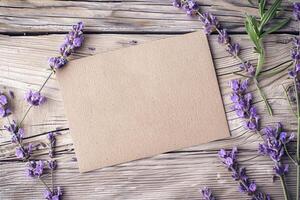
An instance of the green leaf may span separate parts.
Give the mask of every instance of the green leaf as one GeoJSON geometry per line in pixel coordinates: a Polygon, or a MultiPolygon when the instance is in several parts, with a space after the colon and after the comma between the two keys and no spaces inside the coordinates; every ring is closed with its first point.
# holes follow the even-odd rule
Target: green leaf
{"type": "Polygon", "coordinates": [[[259,43],[258,31],[257,27],[257,23],[256,19],[252,16],[248,16],[247,14],[245,24],[246,31],[249,36],[251,40],[254,44],[256,48],[256,49],[259,53],[261,49],[261,47],[259,43]]]}
{"type": "Polygon", "coordinates": [[[279,22],[265,31],[263,33],[261,36],[261,37],[265,37],[265,36],[278,30],[285,26],[291,19],[292,18],[286,18],[288,19],[284,19],[279,22]]]}
{"type": "Polygon", "coordinates": [[[260,25],[259,30],[262,31],[263,27],[272,19],[276,16],[277,12],[278,9],[282,2],[282,0],[276,0],[272,6],[264,13],[261,19],[261,21],[260,25]]]}
{"type": "Polygon", "coordinates": [[[266,0],[259,0],[259,10],[260,16],[261,18],[264,14],[264,12],[266,4],[266,0]]]}

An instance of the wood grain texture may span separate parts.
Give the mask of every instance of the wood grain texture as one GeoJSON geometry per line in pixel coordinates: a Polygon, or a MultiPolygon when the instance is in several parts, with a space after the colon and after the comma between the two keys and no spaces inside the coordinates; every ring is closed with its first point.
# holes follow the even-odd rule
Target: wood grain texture
{"type": "MultiPolygon", "coordinates": [[[[216,154],[219,148],[230,148],[237,145],[241,149],[240,158],[242,166],[246,166],[250,177],[256,180],[260,189],[271,194],[273,199],[278,200],[283,199],[279,181],[272,183],[272,162],[266,157],[257,157],[257,146],[260,141],[257,135],[245,131],[232,109],[228,98],[229,92],[228,81],[238,77],[231,73],[239,71],[239,63],[231,57],[218,45],[216,36],[211,36],[209,39],[228,120],[233,137],[203,145],[159,155],[152,158],[144,159],[79,175],[71,137],[68,131],[68,124],[65,116],[60,92],[55,77],[51,78],[44,91],[48,99],[48,103],[38,109],[33,109],[24,123],[26,131],[25,142],[46,143],[45,132],[61,129],[56,150],[59,163],[59,167],[55,174],[55,182],[64,188],[64,199],[175,199],[200,199],[199,188],[206,185],[212,188],[218,199],[248,199],[237,191],[236,183],[231,180],[230,175],[218,161],[216,154]]],[[[88,32],[84,46],[71,58],[74,59],[167,37],[201,28],[199,22],[191,20],[182,13],[169,5],[169,1],[150,0],[146,1],[139,0],[122,2],[118,1],[100,1],[91,2],[73,1],[0,1],[0,31],[6,35],[0,35],[0,84],[3,91],[14,90],[16,97],[13,102],[14,118],[19,119],[28,106],[23,100],[23,94],[28,88],[37,89],[50,72],[46,70],[48,57],[56,55],[58,47],[64,37],[62,33],[69,29],[69,26],[80,18],[87,23],[88,32]],[[30,32],[31,36],[16,36],[23,32],[30,32]],[[56,33],[48,35],[40,35],[41,32],[56,33]],[[116,14],[113,18],[110,13],[116,14]]],[[[31,199],[41,199],[42,184],[25,176],[24,163],[16,160],[14,153],[14,146],[9,143],[9,134],[3,131],[0,136],[0,199],[8,200],[31,199]]],[[[281,85],[289,83],[286,70],[274,76],[264,80],[261,84],[274,109],[275,117],[269,117],[254,87],[250,89],[255,95],[255,103],[262,117],[262,127],[280,121],[288,131],[296,131],[296,120],[286,102],[281,85]]],[[[252,46],[242,28],[242,14],[246,8],[248,12],[255,13],[255,9],[245,0],[220,0],[212,1],[202,0],[203,8],[218,14],[223,23],[237,33],[233,37],[234,41],[241,43],[242,49],[242,57],[255,63],[256,59],[252,46]]],[[[265,41],[267,55],[264,73],[273,68],[284,69],[289,59],[292,38],[297,24],[293,22],[282,31],[289,34],[274,34],[265,41]]],[[[288,179],[289,190],[295,195],[295,170],[292,166],[288,179]]],[[[47,158],[47,148],[40,146],[33,156],[36,158],[47,158]]],[[[283,15],[291,15],[290,9],[286,9],[283,15]]],[[[293,145],[290,150],[295,151],[293,145]]],[[[6,121],[1,120],[2,125],[6,121]]]]}
{"type": "MultiPolygon", "coordinates": [[[[79,20],[84,20],[87,25],[86,30],[90,32],[105,33],[116,32],[137,32],[141,33],[150,32],[161,32],[165,33],[184,32],[192,31],[201,27],[197,19],[192,19],[186,16],[186,14],[180,10],[175,8],[171,5],[170,0],[141,0],[109,1],[104,0],[87,2],[83,1],[62,1],[42,0],[44,1],[30,0],[25,1],[19,0],[16,1],[4,0],[0,2],[0,32],[9,34],[26,32],[30,33],[41,32],[67,32],[70,26],[79,20]]],[[[256,15],[258,10],[246,0],[201,0],[202,12],[211,12],[218,16],[221,23],[231,31],[238,32],[244,31],[243,27],[245,13],[256,15]]],[[[291,16],[291,3],[284,2],[284,11],[280,17],[291,16]]],[[[293,22],[285,28],[280,31],[294,31],[298,29],[297,22],[293,22]]]]}

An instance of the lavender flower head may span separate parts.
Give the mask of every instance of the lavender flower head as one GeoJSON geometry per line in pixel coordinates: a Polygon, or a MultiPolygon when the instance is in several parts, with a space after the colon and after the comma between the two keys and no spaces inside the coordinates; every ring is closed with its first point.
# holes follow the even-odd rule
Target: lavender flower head
{"type": "Polygon", "coordinates": [[[251,93],[247,93],[247,88],[248,90],[249,84],[248,79],[246,79],[242,81],[240,80],[232,80],[230,84],[232,89],[231,100],[234,104],[233,108],[235,111],[238,117],[245,119],[245,127],[249,130],[253,131],[257,131],[259,128],[259,117],[256,109],[253,105],[252,107],[252,102],[253,98],[251,93]]]}
{"type": "Polygon", "coordinates": [[[299,73],[300,69],[299,60],[300,62],[300,38],[296,38],[298,37],[294,38],[293,43],[293,48],[291,52],[291,57],[295,64],[295,65],[294,69],[290,70],[289,72],[289,76],[292,78],[298,78],[299,73]]]}
{"type": "Polygon", "coordinates": [[[203,199],[204,200],[215,200],[215,198],[212,193],[212,191],[208,188],[206,187],[200,190],[200,191],[202,195],[203,199]]]}
{"type": "Polygon", "coordinates": [[[11,136],[11,141],[12,143],[16,144],[22,141],[22,140],[24,136],[24,129],[17,126],[16,122],[15,121],[14,119],[10,125],[4,125],[4,129],[7,131],[11,133],[12,137],[11,136]]]}
{"type": "Polygon", "coordinates": [[[300,3],[299,2],[295,2],[294,4],[293,2],[293,14],[296,20],[299,21],[300,19],[300,3]]]}
{"type": "Polygon", "coordinates": [[[12,113],[9,107],[8,106],[8,99],[6,95],[1,92],[0,93],[0,117],[6,117],[12,113]]]}
{"type": "Polygon", "coordinates": [[[49,157],[52,158],[54,157],[54,147],[56,142],[56,138],[54,133],[52,132],[51,132],[47,134],[47,138],[49,141],[50,148],[49,153],[49,157]]]}
{"type": "Polygon", "coordinates": [[[37,92],[30,90],[26,92],[24,98],[31,106],[39,106],[46,102],[46,97],[42,96],[40,92],[37,92]]]}
{"type": "Polygon", "coordinates": [[[264,196],[263,200],[264,199],[270,200],[270,196],[267,194],[262,193],[257,190],[257,187],[255,182],[250,180],[246,173],[246,169],[244,168],[240,168],[237,159],[237,154],[238,150],[235,146],[231,151],[227,151],[223,149],[221,149],[218,153],[218,155],[221,161],[228,170],[232,173],[232,177],[235,181],[239,182],[239,188],[238,188],[240,192],[248,195],[252,197],[253,200],[257,200],[259,196],[264,196]]]}
{"type": "Polygon", "coordinates": [[[62,198],[62,191],[60,187],[55,188],[57,189],[53,189],[53,191],[45,190],[44,194],[44,198],[48,200],[61,200],[62,198]]]}
{"type": "Polygon", "coordinates": [[[28,164],[28,167],[26,171],[28,176],[31,177],[40,177],[44,172],[44,170],[45,166],[43,161],[39,160],[40,161],[30,161],[26,164],[28,164]]]}
{"type": "Polygon", "coordinates": [[[29,158],[30,158],[31,155],[33,151],[33,144],[29,143],[31,144],[26,145],[28,146],[17,147],[16,150],[15,154],[17,158],[19,158],[25,160],[29,158]]]}
{"type": "Polygon", "coordinates": [[[295,138],[295,135],[293,134],[288,135],[287,133],[282,131],[282,126],[279,122],[276,127],[273,127],[269,126],[262,130],[265,134],[264,143],[260,144],[259,145],[259,153],[266,156],[270,157],[274,163],[274,171],[275,175],[280,176],[286,174],[288,171],[288,166],[286,163],[285,165],[281,164],[281,161],[282,157],[285,153],[284,146],[295,138]]]}
{"type": "Polygon", "coordinates": [[[204,26],[204,30],[205,34],[209,35],[213,32],[220,26],[219,23],[219,22],[215,16],[210,13],[206,13],[201,16],[200,15],[200,20],[203,22],[204,26]]]}
{"type": "Polygon", "coordinates": [[[256,70],[254,66],[248,61],[246,62],[241,64],[240,67],[242,70],[246,72],[248,76],[253,77],[255,74],[256,70]]]}
{"type": "Polygon", "coordinates": [[[84,40],[83,31],[84,26],[83,22],[78,22],[77,24],[72,26],[72,30],[70,31],[68,35],[66,35],[64,42],[61,46],[59,50],[60,52],[60,56],[49,58],[48,63],[52,70],[58,69],[63,67],[63,66],[67,64],[68,60],[67,59],[74,51],[77,48],[81,47],[82,44],[84,40]]]}

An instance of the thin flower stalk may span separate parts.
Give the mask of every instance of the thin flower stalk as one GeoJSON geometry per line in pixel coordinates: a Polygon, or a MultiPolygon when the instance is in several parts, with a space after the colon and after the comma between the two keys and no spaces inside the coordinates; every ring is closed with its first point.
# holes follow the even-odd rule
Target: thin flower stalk
{"type": "Polygon", "coordinates": [[[281,183],[285,199],[285,200],[289,200],[289,194],[287,190],[285,179],[286,174],[287,174],[289,169],[289,165],[287,164],[283,164],[282,158],[285,154],[286,145],[291,141],[294,140],[295,136],[293,133],[289,135],[285,132],[282,130],[282,126],[279,122],[275,127],[269,126],[263,129],[264,135],[264,142],[260,144],[259,145],[259,154],[266,156],[267,156],[273,161],[274,165],[273,169],[274,171],[274,176],[276,176],[280,178],[281,183]]]}
{"type": "Polygon", "coordinates": [[[200,21],[203,23],[204,29],[205,34],[209,35],[216,31],[218,34],[218,43],[225,47],[226,51],[233,57],[237,59],[240,63],[240,69],[246,73],[248,77],[252,78],[256,86],[258,91],[266,106],[268,112],[272,117],[273,112],[271,107],[264,93],[261,89],[259,85],[258,79],[257,68],[261,69],[263,67],[259,67],[264,64],[264,59],[259,59],[265,55],[263,54],[259,54],[258,65],[256,68],[252,65],[250,61],[247,61],[240,57],[240,44],[236,43],[232,43],[231,38],[228,34],[227,30],[222,28],[219,22],[215,16],[210,13],[201,14],[200,9],[200,5],[198,1],[192,0],[173,0],[173,6],[184,9],[189,16],[199,16],[200,21]]]}

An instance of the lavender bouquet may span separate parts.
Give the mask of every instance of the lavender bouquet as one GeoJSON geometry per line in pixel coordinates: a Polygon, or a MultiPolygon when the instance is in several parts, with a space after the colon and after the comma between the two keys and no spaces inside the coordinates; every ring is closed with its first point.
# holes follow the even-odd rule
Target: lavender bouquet
{"type": "MultiPolygon", "coordinates": [[[[249,61],[243,60],[240,56],[240,44],[234,43],[228,33],[227,29],[223,28],[216,17],[210,13],[201,13],[201,6],[199,2],[194,0],[174,0],[173,5],[184,10],[189,16],[198,17],[203,26],[204,31],[208,36],[216,32],[218,35],[218,41],[232,57],[240,61],[240,68],[243,73],[233,73],[243,78],[243,80],[239,79],[231,80],[230,85],[232,91],[230,98],[233,104],[232,108],[238,117],[242,119],[244,127],[249,131],[256,133],[260,136],[262,142],[258,145],[258,154],[269,157],[274,164],[273,168],[274,178],[278,177],[281,183],[285,200],[291,199],[287,188],[285,178],[289,170],[289,165],[284,162],[283,157],[286,156],[294,163],[297,169],[297,190],[296,199],[299,200],[300,178],[300,169],[299,165],[300,159],[300,101],[299,94],[300,86],[299,82],[300,60],[300,38],[295,38],[291,55],[294,66],[288,73],[293,82],[292,88],[294,92],[295,102],[297,108],[294,112],[297,119],[298,126],[297,135],[297,144],[296,159],[291,155],[287,147],[290,142],[296,138],[294,133],[289,134],[283,130],[281,123],[263,128],[260,127],[260,116],[256,108],[253,104],[253,95],[247,91],[251,82],[255,85],[266,106],[268,112],[272,117],[273,111],[265,95],[259,85],[259,80],[265,61],[265,52],[263,40],[269,34],[280,29],[288,23],[290,19],[277,20],[276,17],[280,14],[282,0],[275,0],[267,10],[267,0],[258,0],[258,17],[246,15],[245,20],[245,28],[250,40],[254,46],[254,52],[258,55],[256,67],[249,61]]],[[[271,199],[271,194],[266,193],[258,190],[255,182],[250,180],[246,173],[246,168],[240,168],[237,159],[237,149],[235,146],[230,152],[223,149],[219,151],[218,156],[225,167],[231,172],[233,180],[238,182],[238,190],[243,193],[251,197],[252,200],[256,200],[271,199]]],[[[204,200],[216,200],[211,189],[205,187],[200,191],[204,200]]],[[[300,18],[300,3],[293,3],[293,15],[298,22],[300,18]]],[[[270,71],[265,77],[272,76],[280,71],[270,71]]],[[[293,101],[289,95],[286,95],[289,103],[291,106],[293,101]]]]}
{"type": "Polygon", "coordinates": [[[11,134],[11,142],[16,145],[15,153],[16,157],[25,163],[26,167],[25,171],[28,176],[41,182],[45,187],[44,198],[50,200],[58,200],[62,199],[63,192],[62,188],[54,184],[53,175],[58,165],[57,160],[55,160],[56,137],[60,134],[57,132],[51,132],[47,134],[47,138],[48,142],[47,146],[49,150],[49,160],[37,160],[34,155],[34,151],[37,149],[38,145],[28,144],[24,142],[25,132],[23,126],[22,127],[24,121],[32,108],[41,106],[46,102],[46,97],[42,95],[42,91],[48,81],[55,72],[62,69],[68,62],[70,56],[75,50],[77,48],[81,47],[84,39],[83,34],[83,30],[84,26],[82,22],[80,22],[75,25],[73,25],[71,30],[68,35],[66,35],[64,43],[61,46],[59,50],[59,56],[53,57],[49,59],[50,73],[37,92],[30,90],[25,93],[24,99],[28,104],[28,108],[19,122],[11,119],[13,112],[10,106],[14,97],[14,93],[12,91],[4,92],[0,92],[0,117],[7,119],[7,124],[3,126],[5,130],[11,134]],[[50,175],[52,179],[51,184],[46,183],[43,177],[50,175]]]}

